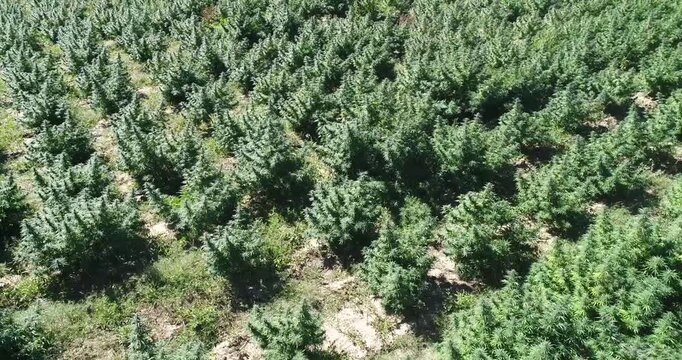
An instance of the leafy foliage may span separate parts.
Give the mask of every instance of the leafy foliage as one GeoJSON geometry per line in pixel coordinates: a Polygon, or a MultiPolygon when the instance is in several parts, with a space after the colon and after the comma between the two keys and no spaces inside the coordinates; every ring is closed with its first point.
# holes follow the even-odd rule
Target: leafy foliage
{"type": "Polygon", "coordinates": [[[126,68],[119,55],[115,61],[110,61],[107,52],[102,51],[90,66],[86,70],[85,78],[83,81],[83,88],[90,93],[90,100],[93,106],[99,109],[103,114],[108,115],[114,114],[127,105],[131,100],[133,93],[130,77],[126,68]]]}
{"type": "Polygon", "coordinates": [[[25,197],[23,193],[18,187],[13,178],[0,178],[0,235],[0,250],[4,250],[11,240],[19,234],[21,222],[23,218],[28,212],[28,207],[25,201],[25,197]]]}
{"type": "Polygon", "coordinates": [[[374,239],[377,232],[376,224],[380,215],[383,197],[385,193],[385,186],[380,182],[361,177],[357,180],[345,180],[337,184],[331,183],[318,186],[312,193],[312,205],[306,213],[306,217],[310,227],[311,235],[317,237],[326,243],[331,250],[341,257],[353,256],[374,239]]]}
{"type": "Polygon", "coordinates": [[[608,212],[599,217],[588,233],[577,244],[567,243],[560,244],[550,251],[546,259],[541,260],[533,266],[525,282],[517,276],[508,277],[504,289],[480,297],[468,307],[456,312],[449,332],[442,345],[443,358],[475,357],[526,358],[542,357],[561,358],[588,357],[603,358],[660,356],[674,358],[680,351],[678,342],[674,340],[681,330],[679,324],[679,258],[670,255],[679,251],[679,219],[668,222],[645,215],[637,216],[625,215],[621,212],[608,212]]]}
{"type": "Polygon", "coordinates": [[[277,268],[274,255],[269,247],[262,231],[257,223],[247,227],[241,226],[234,222],[205,237],[208,259],[214,271],[218,274],[228,277],[233,283],[238,285],[248,283],[261,283],[276,276],[277,268]]]}
{"type": "Polygon", "coordinates": [[[163,128],[157,126],[161,121],[157,116],[135,110],[136,103],[130,103],[131,109],[127,109],[117,121],[115,130],[122,162],[126,169],[139,181],[147,181],[166,194],[174,194],[181,189],[185,171],[190,170],[197,160],[201,152],[201,146],[192,126],[188,126],[178,134],[168,135],[163,128]]]}
{"type": "Polygon", "coordinates": [[[26,360],[48,359],[51,352],[51,342],[44,332],[35,322],[30,319],[25,323],[19,323],[12,318],[11,313],[4,310],[0,314],[0,356],[7,359],[26,360]]]}
{"type": "Polygon", "coordinates": [[[430,209],[424,204],[410,197],[400,212],[400,222],[397,226],[390,221],[380,229],[380,236],[365,253],[365,261],[363,265],[363,274],[371,289],[380,296],[386,309],[391,312],[398,313],[416,310],[423,302],[423,295],[426,289],[426,278],[432,262],[427,253],[427,246],[432,239],[432,231],[435,225],[435,220],[430,213],[430,209]]]}
{"type": "Polygon", "coordinates": [[[251,191],[261,191],[273,199],[291,200],[304,194],[306,189],[300,189],[304,181],[304,175],[301,171],[302,159],[285,132],[282,124],[276,121],[257,117],[254,122],[246,124],[244,135],[236,152],[237,166],[235,174],[240,184],[251,191]]]}
{"type": "Polygon", "coordinates": [[[304,302],[298,306],[290,306],[278,311],[267,311],[259,307],[254,309],[248,326],[253,336],[265,351],[266,358],[270,360],[287,359],[306,359],[308,353],[323,343],[324,333],[321,327],[321,320],[308,303],[304,302]]]}
{"type": "Polygon", "coordinates": [[[100,198],[88,199],[78,199],[62,208],[45,208],[34,216],[24,221],[22,227],[22,235],[17,254],[19,260],[37,273],[52,274],[62,279],[84,280],[89,278],[96,279],[117,274],[122,268],[129,267],[146,247],[142,235],[142,224],[136,209],[132,204],[104,196],[100,198]]]}
{"type": "Polygon", "coordinates": [[[184,346],[178,349],[169,350],[161,343],[154,342],[149,335],[150,331],[144,323],[140,316],[136,314],[132,319],[127,351],[126,352],[126,360],[200,360],[205,359],[203,345],[197,342],[189,342],[184,346]]]}
{"type": "Polygon", "coordinates": [[[507,271],[514,270],[518,272],[524,272],[533,260],[533,249],[534,233],[522,221],[511,205],[506,201],[501,199],[494,193],[491,185],[487,185],[481,192],[471,192],[460,197],[457,208],[447,209],[445,215],[443,233],[447,253],[451,256],[457,265],[458,273],[465,279],[478,279],[490,283],[497,283],[504,277],[507,271]]]}
{"type": "MultiPolygon", "coordinates": [[[[444,358],[676,358],[680,318],[677,280],[680,152],[682,137],[682,7],[678,1],[586,1],[276,0],[29,0],[0,2],[0,137],[10,138],[0,159],[2,179],[15,179],[26,192],[25,200],[11,180],[0,180],[0,228],[4,242],[16,236],[18,221],[25,225],[14,254],[1,267],[3,304],[22,312],[24,307],[90,308],[90,298],[68,303],[35,300],[53,295],[37,274],[54,275],[50,280],[75,280],[70,289],[129,269],[144,252],[144,232],[138,217],[154,209],[182,239],[161,241],[163,255],[191,253],[203,237],[213,269],[252,290],[271,275],[305,285],[319,268],[292,266],[314,255],[299,247],[316,239],[345,261],[367,257],[358,267],[366,284],[391,313],[419,313],[428,266],[427,243],[435,226],[435,251],[443,244],[459,266],[457,276],[478,281],[482,291],[462,296],[441,352],[444,358]],[[437,221],[430,214],[434,209],[446,209],[437,221]],[[117,141],[109,141],[111,125],[117,141]],[[511,269],[515,274],[500,284],[511,269]]],[[[121,319],[149,304],[138,297],[136,277],[101,294],[118,320],[101,324],[62,315],[52,328],[65,352],[50,357],[71,357],[70,347],[119,330],[121,319]]],[[[192,292],[167,311],[205,341],[225,330],[223,297],[192,292]]],[[[165,342],[152,344],[142,358],[197,358],[207,355],[200,345],[188,342],[183,332],[165,342]]],[[[298,345],[267,352],[283,358],[318,356],[298,345]]],[[[150,287],[155,302],[163,298],[165,290],[150,287]]],[[[396,353],[408,344],[398,340],[396,353]]],[[[436,294],[449,288],[429,287],[436,294]]]]}
{"type": "Polygon", "coordinates": [[[177,196],[167,196],[147,182],[146,186],[150,199],[161,214],[180,231],[191,239],[195,239],[216,226],[225,223],[231,219],[237,208],[238,190],[234,180],[229,176],[222,174],[216,169],[204,158],[200,158],[196,165],[188,171],[189,175],[177,196]]]}
{"type": "Polygon", "coordinates": [[[138,315],[135,315],[132,320],[128,348],[126,354],[126,360],[150,360],[155,358],[155,350],[154,345],[149,335],[149,331],[138,315]]]}
{"type": "Polygon", "coordinates": [[[30,156],[33,161],[42,164],[47,164],[53,161],[56,157],[61,155],[68,163],[73,164],[83,163],[88,160],[94,151],[92,147],[88,130],[70,116],[67,116],[62,124],[50,126],[44,124],[39,133],[37,133],[33,141],[30,145],[30,156]]]}

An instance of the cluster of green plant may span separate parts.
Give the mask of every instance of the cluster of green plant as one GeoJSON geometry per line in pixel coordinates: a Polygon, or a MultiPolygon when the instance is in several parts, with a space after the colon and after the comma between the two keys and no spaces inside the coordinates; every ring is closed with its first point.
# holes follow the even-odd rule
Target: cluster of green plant
{"type": "Polygon", "coordinates": [[[81,90],[86,93],[89,93],[89,98],[92,106],[98,109],[105,115],[111,115],[116,113],[130,103],[133,93],[130,76],[124,64],[121,59],[120,55],[113,61],[109,60],[109,55],[106,51],[102,51],[88,66],[84,68],[80,83],[81,90]]]}
{"type": "Polygon", "coordinates": [[[266,310],[257,306],[253,311],[248,326],[255,339],[264,350],[267,360],[308,359],[310,354],[319,348],[324,339],[324,333],[322,329],[320,316],[315,312],[309,304],[305,302],[295,306],[289,305],[281,309],[272,309],[266,310]]]}
{"type": "Polygon", "coordinates": [[[138,100],[134,100],[115,118],[115,132],[122,163],[126,170],[136,179],[142,183],[148,182],[165,194],[173,195],[179,191],[186,177],[186,172],[191,170],[195,165],[202,151],[201,144],[198,138],[194,133],[194,127],[190,125],[186,126],[180,133],[169,134],[163,126],[164,117],[158,112],[151,112],[143,110],[138,100]]]}
{"type": "MultiPolygon", "coordinates": [[[[20,56],[13,59],[6,77],[13,106],[22,112],[23,124],[35,134],[25,157],[34,163],[34,191],[40,201],[35,212],[23,219],[20,238],[13,250],[13,258],[19,267],[33,274],[44,275],[66,284],[80,286],[111,278],[124,268],[130,268],[146,247],[141,222],[135,205],[128,200],[121,199],[113,187],[109,168],[95,156],[89,130],[78,120],[73,117],[67,101],[67,88],[52,56],[35,50],[20,50],[16,53],[20,56]]],[[[53,12],[41,7],[42,15],[52,20],[53,12]]],[[[8,221],[26,213],[17,208],[8,221]]],[[[6,199],[13,204],[19,199],[15,196],[6,199]]],[[[63,20],[53,20],[61,24],[63,20]]]]}
{"type": "Polygon", "coordinates": [[[619,123],[617,128],[603,135],[585,140],[580,139],[563,154],[554,158],[551,163],[519,179],[519,200],[526,212],[556,229],[566,231],[585,222],[589,205],[592,201],[617,197],[626,197],[628,193],[641,191],[647,185],[646,168],[653,162],[658,162],[674,153],[673,147],[680,139],[679,121],[673,120],[680,111],[678,95],[673,95],[652,114],[642,114],[640,110],[632,108],[625,119],[619,123]]]}
{"type": "Polygon", "coordinates": [[[29,210],[25,200],[25,195],[18,187],[13,177],[7,178],[0,178],[0,250],[4,250],[13,238],[19,235],[21,222],[23,218],[29,210]]]}
{"type": "MultiPolygon", "coordinates": [[[[482,292],[461,297],[440,350],[443,358],[599,358],[675,356],[681,352],[674,340],[679,332],[679,163],[682,138],[682,6],[678,2],[613,1],[367,0],[27,0],[0,2],[0,118],[22,126],[10,151],[0,153],[0,242],[9,250],[0,269],[31,284],[42,274],[74,289],[102,278],[109,280],[134,268],[148,249],[142,219],[159,220],[146,211],[154,211],[185,241],[158,237],[166,250],[206,255],[201,264],[232,283],[252,288],[286,271],[301,247],[319,243],[347,265],[356,265],[366,285],[391,313],[421,315],[432,260],[428,254],[442,248],[455,263],[458,278],[474,281],[482,292]]],[[[251,331],[271,359],[312,357],[322,338],[319,321],[306,306],[281,312],[255,311],[251,331]]],[[[197,291],[197,302],[175,295],[173,308],[189,307],[181,321],[211,347],[217,333],[222,299],[197,291]]],[[[186,357],[150,340],[139,318],[132,324],[129,359],[199,358],[206,352],[188,344],[186,357]]],[[[1,334],[0,343],[15,353],[30,346],[32,331],[17,330],[10,308],[0,323],[13,331],[1,334]]],[[[143,298],[164,297],[170,285],[150,281],[143,298]]],[[[131,291],[125,286],[113,286],[107,294],[131,291]]],[[[98,330],[109,332],[122,325],[120,321],[98,330]]],[[[21,311],[26,299],[9,304],[21,311]]]]}
{"type": "Polygon", "coordinates": [[[31,360],[48,359],[52,352],[51,346],[49,338],[39,326],[31,318],[21,322],[14,320],[10,313],[5,311],[0,311],[0,357],[7,359],[26,360],[31,360]]]}
{"type": "Polygon", "coordinates": [[[91,142],[90,135],[87,128],[81,124],[71,116],[67,116],[62,124],[56,125],[51,125],[43,124],[42,128],[36,134],[29,146],[30,159],[40,164],[48,164],[56,160],[54,159],[60,156],[67,162],[71,164],[77,164],[85,162],[90,158],[94,151],[91,142]]]}
{"type": "Polygon", "coordinates": [[[665,219],[657,218],[650,213],[634,216],[618,211],[608,211],[600,216],[585,236],[577,243],[562,243],[553,248],[545,258],[534,264],[526,281],[516,275],[509,277],[501,290],[486,294],[466,304],[454,314],[451,327],[442,345],[444,358],[494,357],[499,358],[533,358],[542,357],[563,358],[586,357],[594,358],[649,357],[674,358],[680,353],[679,343],[675,339],[680,334],[679,288],[679,257],[674,255],[680,251],[680,218],[665,219]]]}
{"type": "Polygon", "coordinates": [[[244,226],[234,222],[229,225],[219,229],[206,237],[205,242],[207,258],[214,272],[227,277],[235,285],[262,284],[277,277],[279,270],[277,264],[276,254],[265,235],[262,224],[256,223],[249,226],[244,226]]]}
{"type": "Polygon", "coordinates": [[[130,325],[130,333],[128,341],[128,346],[125,355],[125,360],[200,360],[207,359],[206,355],[206,351],[201,343],[197,342],[191,342],[178,349],[169,349],[162,344],[154,342],[150,337],[149,330],[138,315],[134,315],[130,325]]]}
{"type": "Polygon", "coordinates": [[[363,275],[372,291],[381,297],[384,307],[389,311],[395,313],[402,313],[418,310],[424,299],[424,295],[427,288],[427,273],[433,263],[427,252],[427,247],[432,241],[432,232],[436,223],[430,210],[426,205],[413,198],[408,198],[400,213],[400,219],[399,224],[395,224],[390,220],[379,230],[379,238],[365,252],[365,260],[363,266],[363,275]]]}
{"type": "Polygon", "coordinates": [[[381,213],[382,197],[385,191],[385,186],[380,182],[363,177],[356,180],[345,180],[338,183],[329,183],[318,186],[312,193],[312,205],[306,213],[306,217],[310,227],[310,235],[321,240],[336,254],[343,258],[356,255],[361,252],[363,248],[376,238],[378,221],[381,213]]]}
{"type": "Polygon", "coordinates": [[[147,193],[156,210],[179,231],[190,239],[194,240],[209,232],[219,225],[227,223],[237,211],[240,192],[236,182],[232,176],[224,174],[205,158],[201,157],[195,165],[187,171],[188,176],[185,180],[179,192],[176,196],[165,194],[150,184],[146,184],[147,193]]]}
{"type": "Polygon", "coordinates": [[[96,158],[92,158],[88,163],[69,167],[63,157],[51,167],[41,172],[36,173],[36,182],[41,200],[41,209],[22,223],[21,238],[15,253],[16,259],[32,272],[53,276],[62,280],[76,281],[76,283],[106,279],[119,273],[123,268],[130,267],[146,248],[141,222],[136,207],[130,200],[120,200],[112,189],[108,169],[96,158]]]}
{"type": "Polygon", "coordinates": [[[534,240],[538,237],[524,222],[512,205],[497,196],[494,192],[492,186],[488,183],[481,192],[471,192],[461,196],[457,207],[446,210],[442,231],[447,253],[453,258],[457,265],[458,274],[465,280],[481,280],[487,283],[495,284],[504,278],[507,272],[513,270],[519,273],[524,273],[532,262],[534,258],[534,240]]]}

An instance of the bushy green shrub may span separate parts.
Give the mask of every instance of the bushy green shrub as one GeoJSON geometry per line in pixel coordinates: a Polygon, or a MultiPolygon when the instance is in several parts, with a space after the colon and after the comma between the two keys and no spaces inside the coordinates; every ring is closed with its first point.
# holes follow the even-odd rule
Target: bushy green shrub
{"type": "Polygon", "coordinates": [[[405,205],[401,210],[399,223],[395,224],[390,220],[380,229],[379,237],[365,253],[365,260],[363,266],[363,276],[374,293],[381,297],[384,306],[390,313],[402,313],[417,310],[423,302],[423,296],[426,289],[427,274],[432,262],[427,253],[427,247],[432,238],[432,231],[435,225],[435,221],[426,205],[413,198],[408,198],[405,205]]]}
{"type": "Polygon", "coordinates": [[[19,323],[12,318],[12,314],[8,311],[2,310],[0,313],[0,358],[18,360],[33,360],[48,359],[52,353],[51,349],[52,345],[50,339],[44,332],[42,328],[31,319],[23,323],[19,323]]]}
{"type": "Polygon", "coordinates": [[[228,278],[235,285],[251,284],[258,284],[277,277],[277,269],[274,256],[258,222],[246,227],[233,222],[227,226],[219,229],[214,233],[206,236],[205,243],[208,259],[214,272],[228,278]]]}
{"type": "Polygon", "coordinates": [[[214,126],[215,130],[213,136],[216,141],[222,150],[230,154],[235,154],[239,146],[241,140],[244,136],[247,130],[247,124],[258,121],[257,116],[259,116],[252,111],[248,111],[238,114],[232,114],[228,111],[221,111],[214,122],[214,126]]]}
{"type": "Polygon", "coordinates": [[[67,116],[63,123],[56,125],[50,125],[44,124],[29,146],[29,158],[40,164],[47,164],[53,161],[60,154],[68,163],[73,164],[83,163],[88,160],[94,151],[90,139],[90,135],[87,128],[75,120],[70,116],[67,116]]]}
{"type": "Polygon", "coordinates": [[[178,134],[168,134],[166,130],[156,125],[159,121],[150,119],[145,115],[140,115],[133,111],[126,110],[126,116],[117,119],[115,130],[121,160],[125,168],[140,182],[149,182],[165,194],[176,194],[180,189],[185,178],[185,172],[192,168],[202,152],[201,144],[193,126],[187,126],[178,134]]]}
{"type": "Polygon", "coordinates": [[[19,262],[34,273],[50,275],[68,282],[94,281],[109,280],[119,274],[121,270],[131,267],[146,249],[146,245],[143,235],[143,226],[134,204],[105,196],[98,198],[76,198],[60,207],[47,206],[33,216],[25,220],[22,225],[21,238],[17,248],[16,256],[19,262]]]}
{"type": "Polygon", "coordinates": [[[202,87],[195,87],[188,97],[188,99],[184,105],[186,117],[196,125],[209,122],[211,117],[226,111],[236,105],[236,100],[228,82],[222,77],[217,80],[210,83],[202,87]]]}
{"type": "Polygon", "coordinates": [[[381,154],[375,145],[377,141],[377,132],[371,131],[371,127],[357,121],[339,122],[320,125],[320,146],[319,150],[322,155],[321,160],[341,175],[354,176],[362,172],[370,171],[374,172],[382,167],[381,154]]]}
{"type": "Polygon", "coordinates": [[[501,199],[495,194],[491,185],[487,185],[481,192],[471,192],[461,196],[457,207],[446,210],[443,231],[444,240],[447,252],[455,261],[459,275],[464,279],[476,279],[495,284],[505,277],[507,271],[513,270],[525,272],[534,257],[534,250],[533,246],[534,234],[525,224],[513,207],[506,201],[501,199]]]}
{"type": "Polygon", "coordinates": [[[225,69],[221,59],[216,50],[208,41],[202,40],[200,44],[183,44],[180,49],[172,53],[165,53],[155,58],[152,64],[152,69],[154,76],[162,86],[162,93],[165,99],[172,104],[180,104],[188,100],[193,90],[196,86],[203,87],[210,81],[215,78],[225,69]]]}
{"type": "Polygon", "coordinates": [[[150,331],[139,315],[135,314],[131,322],[128,342],[128,346],[125,353],[125,360],[202,360],[207,359],[206,352],[202,343],[190,341],[184,343],[178,348],[174,349],[170,349],[162,343],[158,342],[154,342],[150,335],[150,331]]]}
{"type": "Polygon", "coordinates": [[[189,176],[186,180],[177,196],[167,196],[147,182],[145,186],[152,202],[157,210],[177,229],[190,239],[198,239],[205,231],[211,231],[213,227],[227,223],[232,217],[237,207],[239,191],[233,178],[222,173],[202,156],[195,166],[188,171],[189,176]]]}
{"type": "Polygon", "coordinates": [[[361,253],[362,249],[372,241],[377,236],[377,226],[386,189],[383,183],[375,181],[363,176],[356,180],[343,180],[337,183],[320,184],[312,193],[312,205],[306,212],[306,218],[309,224],[311,235],[320,239],[335,253],[342,257],[352,257],[361,253]]]}
{"type": "Polygon", "coordinates": [[[36,92],[28,92],[30,91],[21,92],[18,104],[19,108],[23,113],[22,123],[29,127],[38,129],[45,125],[58,125],[65,121],[68,116],[68,107],[63,97],[63,89],[57,83],[53,76],[48,74],[41,86],[36,92]]]}
{"type": "Polygon", "coordinates": [[[655,154],[666,149],[665,142],[656,142],[647,130],[647,125],[651,121],[632,108],[625,120],[614,130],[604,135],[587,141],[578,139],[568,151],[560,156],[555,157],[551,163],[520,177],[518,181],[520,204],[524,211],[558,231],[568,233],[581,228],[587,221],[587,210],[592,201],[626,194],[643,188],[647,181],[646,174],[643,169],[644,163],[655,154]]]}
{"type": "Polygon", "coordinates": [[[680,218],[682,215],[682,179],[678,176],[669,187],[666,192],[662,194],[660,207],[664,216],[671,219],[680,218]]]}
{"type": "Polygon", "coordinates": [[[109,60],[107,51],[103,51],[87,69],[87,73],[84,83],[84,90],[88,91],[91,103],[105,115],[111,115],[116,113],[129,104],[133,96],[133,91],[130,76],[126,67],[121,59],[120,55],[113,61],[109,60]]]}
{"type": "Polygon", "coordinates": [[[65,160],[63,156],[58,156],[56,160],[47,167],[39,170],[34,169],[34,175],[36,187],[35,191],[38,196],[46,206],[58,208],[64,208],[68,207],[71,199],[81,197],[94,198],[112,194],[111,184],[112,180],[111,174],[108,168],[99,157],[93,157],[86,163],[72,166],[65,160]]]}
{"type": "Polygon", "coordinates": [[[73,19],[61,32],[58,43],[64,54],[64,59],[67,67],[71,73],[78,75],[82,73],[85,67],[93,62],[103,51],[102,43],[99,34],[93,25],[92,21],[86,20],[79,21],[73,19]]]}
{"type": "Polygon", "coordinates": [[[23,193],[18,187],[13,178],[0,178],[0,251],[4,250],[10,240],[19,235],[20,227],[22,219],[27,213],[29,209],[25,201],[25,197],[23,193]]]}
{"type": "Polygon", "coordinates": [[[681,333],[679,306],[679,257],[672,255],[679,251],[680,221],[658,220],[649,214],[637,216],[608,211],[599,217],[585,236],[579,242],[557,244],[544,258],[534,265],[525,281],[517,276],[510,277],[502,290],[484,294],[455,313],[441,348],[443,359],[454,359],[474,357],[517,358],[645,358],[649,357],[674,358],[682,351],[679,342],[675,340],[681,333]]]}
{"type": "Polygon", "coordinates": [[[468,121],[460,125],[442,126],[435,128],[433,139],[433,144],[441,172],[447,181],[453,184],[458,192],[463,192],[475,190],[486,183],[504,175],[504,167],[512,163],[518,155],[515,148],[513,139],[506,134],[499,132],[489,132],[479,121],[468,121]],[[507,143],[502,142],[498,135],[503,135],[507,143]]]}
{"type": "Polygon", "coordinates": [[[263,193],[275,200],[291,201],[304,196],[307,189],[301,188],[304,183],[304,175],[301,170],[302,166],[302,159],[298,151],[285,132],[283,124],[275,119],[270,119],[259,117],[253,122],[245,124],[246,128],[243,136],[236,151],[237,166],[235,170],[235,175],[240,184],[250,191],[263,193]]]}
{"type": "Polygon", "coordinates": [[[132,319],[127,351],[126,352],[126,360],[150,360],[155,359],[156,350],[153,342],[149,334],[149,330],[137,314],[132,319]]]}
{"type": "Polygon", "coordinates": [[[280,309],[267,311],[260,307],[254,309],[248,325],[252,335],[265,351],[265,357],[269,360],[307,359],[309,354],[320,346],[324,339],[324,333],[319,315],[315,313],[309,304],[304,302],[297,306],[290,306],[280,309]]]}

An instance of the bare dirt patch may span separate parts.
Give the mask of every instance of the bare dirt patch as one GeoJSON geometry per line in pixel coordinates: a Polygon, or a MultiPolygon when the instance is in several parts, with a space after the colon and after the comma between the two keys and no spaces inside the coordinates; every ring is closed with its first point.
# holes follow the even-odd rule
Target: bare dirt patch
{"type": "Polygon", "coordinates": [[[224,341],[216,345],[213,350],[214,360],[258,360],[263,359],[262,351],[257,344],[253,343],[248,336],[242,335],[224,341]]]}
{"type": "Polygon", "coordinates": [[[62,353],[59,359],[64,360],[109,360],[120,359],[120,354],[122,350],[120,347],[119,340],[115,334],[103,333],[95,336],[82,339],[76,341],[69,346],[64,353],[62,353]]]}
{"type": "Polygon", "coordinates": [[[92,130],[93,145],[97,153],[108,161],[111,162],[115,162],[117,157],[116,148],[116,138],[108,120],[100,120],[92,130]]]}
{"type": "Polygon", "coordinates": [[[183,324],[180,324],[175,321],[166,313],[159,309],[151,308],[147,308],[140,311],[139,315],[144,318],[146,323],[150,328],[151,336],[155,341],[159,341],[171,339],[173,337],[183,328],[183,324]]]}
{"type": "Polygon", "coordinates": [[[656,108],[658,104],[655,100],[650,97],[648,92],[637,92],[632,98],[636,106],[637,106],[647,111],[650,111],[656,108]]]}
{"type": "Polygon", "coordinates": [[[7,275],[0,278],[0,289],[11,288],[15,288],[20,282],[22,278],[20,275],[19,275],[9,274],[11,275],[7,275]]]}

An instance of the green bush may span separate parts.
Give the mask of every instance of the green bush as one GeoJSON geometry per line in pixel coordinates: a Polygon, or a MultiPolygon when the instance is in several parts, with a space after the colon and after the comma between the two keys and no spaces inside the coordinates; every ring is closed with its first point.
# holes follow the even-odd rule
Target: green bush
{"type": "Polygon", "coordinates": [[[146,250],[142,224],[134,204],[104,196],[99,198],[76,198],[61,206],[46,206],[35,215],[25,220],[22,225],[21,238],[17,248],[16,257],[21,264],[34,273],[50,275],[60,280],[80,282],[108,280],[120,274],[122,270],[132,267],[136,261],[146,250]]]}
{"type": "Polygon", "coordinates": [[[385,193],[385,187],[383,183],[371,180],[363,176],[356,180],[344,180],[338,183],[320,184],[312,193],[312,205],[306,212],[306,218],[310,227],[310,235],[321,239],[333,252],[342,257],[352,257],[361,253],[363,248],[374,240],[377,234],[377,226],[385,193]]]}
{"type": "Polygon", "coordinates": [[[18,360],[30,360],[49,359],[52,352],[52,345],[50,340],[43,330],[32,318],[23,323],[19,323],[12,318],[12,314],[7,311],[3,310],[0,313],[0,358],[18,360]]]}
{"type": "Polygon", "coordinates": [[[174,349],[167,346],[163,343],[154,342],[150,336],[150,331],[141,318],[136,314],[131,321],[130,330],[128,341],[128,346],[125,353],[125,360],[203,360],[207,359],[206,352],[202,343],[189,341],[174,349]]]}
{"type": "Polygon", "coordinates": [[[533,266],[525,282],[517,276],[509,277],[503,289],[484,294],[454,313],[451,324],[441,346],[442,358],[449,359],[480,357],[509,358],[656,358],[673,359],[681,352],[679,341],[674,340],[681,335],[679,304],[679,257],[672,255],[680,251],[680,221],[658,220],[650,214],[634,216],[619,212],[608,211],[599,217],[585,236],[576,243],[559,243],[541,260],[533,266]]]}
{"type": "Polygon", "coordinates": [[[202,87],[195,87],[188,97],[188,99],[184,105],[186,117],[192,122],[197,125],[204,123],[208,123],[212,117],[228,110],[236,105],[236,100],[228,82],[222,77],[217,80],[210,83],[202,87]]]}
{"type": "Polygon", "coordinates": [[[155,208],[179,231],[191,239],[197,239],[205,232],[210,231],[216,226],[227,223],[236,212],[239,193],[234,179],[230,176],[223,174],[211,163],[202,156],[195,165],[188,172],[188,177],[177,196],[167,196],[147,182],[145,186],[150,199],[155,208]]]}
{"type": "Polygon", "coordinates": [[[513,207],[506,201],[501,199],[495,194],[491,185],[487,185],[482,191],[467,193],[459,198],[459,203],[457,207],[446,210],[443,229],[443,235],[447,253],[452,257],[456,264],[459,275],[464,279],[475,279],[495,284],[502,280],[508,271],[513,270],[525,272],[534,258],[534,233],[523,222],[513,207]]]}
{"type": "Polygon", "coordinates": [[[314,312],[310,306],[305,302],[300,305],[287,307],[280,309],[267,311],[260,307],[254,309],[248,325],[252,335],[265,351],[265,357],[269,360],[307,359],[309,354],[320,346],[324,339],[324,333],[319,315],[314,312]]]}
{"type": "Polygon", "coordinates": [[[29,158],[40,164],[47,164],[53,161],[60,154],[68,163],[73,164],[83,163],[88,160],[94,151],[90,139],[90,135],[87,128],[75,120],[70,116],[67,116],[63,123],[56,125],[48,125],[44,124],[29,146],[29,158]]]}
{"type": "Polygon", "coordinates": [[[214,272],[220,275],[225,276],[234,284],[238,285],[253,284],[261,284],[277,277],[277,268],[274,254],[270,248],[259,223],[255,223],[251,226],[245,227],[233,222],[227,226],[219,229],[214,233],[206,236],[205,245],[208,259],[214,272]]]}
{"type": "Polygon", "coordinates": [[[122,163],[134,178],[142,183],[148,182],[165,194],[174,195],[180,190],[185,179],[185,173],[193,167],[202,153],[201,143],[193,126],[188,125],[178,134],[168,134],[165,129],[159,126],[159,118],[132,110],[126,109],[121,117],[117,118],[115,132],[122,163]]]}
{"type": "Polygon", "coordinates": [[[11,240],[19,234],[21,222],[28,212],[29,209],[25,201],[25,197],[23,193],[18,187],[13,178],[0,178],[0,251],[4,250],[11,240]]]}
{"type": "Polygon", "coordinates": [[[119,54],[115,61],[110,61],[107,52],[103,51],[86,70],[87,74],[84,81],[83,90],[89,91],[89,97],[93,106],[98,109],[105,115],[111,115],[118,112],[131,102],[133,95],[133,91],[130,76],[126,67],[119,54]]]}
{"type": "Polygon", "coordinates": [[[127,351],[126,352],[126,360],[150,360],[155,359],[156,350],[153,342],[149,334],[149,330],[138,315],[135,315],[132,319],[127,351]]]}
{"type": "Polygon", "coordinates": [[[112,194],[111,182],[112,177],[109,169],[99,157],[92,157],[87,163],[70,166],[63,156],[58,156],[56,160],[47,167],[39,170],[34,169],[34,175],[36,187],[35,192],[42,201],[44,206],[59,209],[67,209],[72,199],[81,197],[88,198],[94,198],[112,194]]]}
{"type": "Polygon", "coordinates": [[[379,238],[365,252],[365,260],[363,266],[363,276],[368,283],[371,290],[382,299],[385,308],[392,313],[403,313],[417,310],[423,303],[424,292],[427,288],[427,273],[432,263],[432,259],[428,256],[427,247],[432,238],[432,232],[435,226],[435,221],[426,205],[413,198],[408,198],[405,205],[401,211],[399,224],[395,224],[390,221],[380,229],[379,238]]]}
{"type": "Polygon", "coordinates": [[[270,119],[259,117],[252,122],[247,124],[242,138],[236,151],[237,166],[235,170],[236,177],[240,184],[250,191],[263,193],[270,198],[276,200],[291,201],[304,196],[307,191],[303,186],[305,178],[302,172],[302,158],[285,132],[283,124],[275,119],[270,119]]]}

